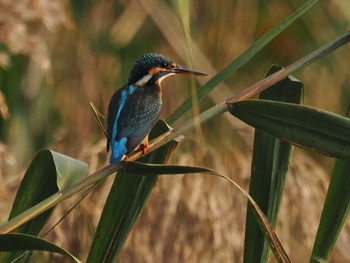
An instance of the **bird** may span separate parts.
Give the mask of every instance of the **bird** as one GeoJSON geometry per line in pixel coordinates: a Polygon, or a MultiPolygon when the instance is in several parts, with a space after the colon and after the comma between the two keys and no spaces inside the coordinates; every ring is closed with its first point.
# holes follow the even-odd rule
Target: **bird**
{"type": "Polygon", "coordinates": [[[107,123],[107,153],[110,147],[112,151],[109,161],[110,164],[116,164],[122,161],[126,160],[127,156],[139,146],[141,147],[143,154],[146,154],[148,146],[148,135],[158,120],[159,119],[162,105],[162,87],[161,82],[166,78],[172,75],[179,74],[189,74],[197,76],[210,76],[206,73],[201,71],[177,64],[171,59],[163,55],[155,53],[148,53],[137,59],[129,74],[128,82],[123,86],[115,91],[111,98],[108,106],[107,123]]]}

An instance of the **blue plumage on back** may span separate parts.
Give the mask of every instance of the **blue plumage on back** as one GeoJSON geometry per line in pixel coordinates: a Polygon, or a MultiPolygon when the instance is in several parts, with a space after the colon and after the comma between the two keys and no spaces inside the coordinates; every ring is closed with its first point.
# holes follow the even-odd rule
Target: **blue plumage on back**
{"type": "MultiPolygon", "coordinates": [[[[166,77],[178,73],[183,74],[206,75],[207,74],[181,66],[177,65],[170,59],[159,54],[151,53],[143,56],[137,60],[130,74],[128,83],[114,93],[109,104],[107,120],[107,152],[111,146],[112,152],[109,162],[112,164],[120,162],[127,155],[137,148],[147,136],[159,118],[162,103],[161,96],[161,81],[166,77]]],[[[145,154],[147,148],[147,141],[142,148],[145,154]]]]}
{"type": "MultiPolygon", "coordinates": [[[[117,107],[116,106],[117,111],[115,117],[114,116],[113,130],[111,138],[117,138],[118,132],[118,124],[121,111],[125,108],[126,103],[135,90],[137,88],[136,87],[132,85],[127,85],[129,86],[126,86],[120,90],[121,93],[117,107]]],[[[115,163],[119,162],[126,153],[127,151],[127,139],[126,137],[122,137],[118,140],[112,140],[111,143],[112,150],[112,154],[110,158],[110,163],[115,163]]]]}

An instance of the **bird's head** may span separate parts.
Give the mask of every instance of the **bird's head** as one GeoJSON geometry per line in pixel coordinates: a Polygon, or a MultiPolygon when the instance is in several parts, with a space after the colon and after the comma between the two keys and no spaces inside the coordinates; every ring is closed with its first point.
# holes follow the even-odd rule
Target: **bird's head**
{"type": "Polygon", "coordinates": [[[162,80],[167,77],[171,75],[178,74],[190,74],[200,76],[208,76],[208,74],[200,71],[176,64],[171,59],[164,56],[160,54],[153,53],[149,53],[144,55],[137,60],[130,73],[129,78],[129,83],[134,84],[140,86],[144,86],[147,84],[153,84],[155,83],[159,85],[162,80]]]}

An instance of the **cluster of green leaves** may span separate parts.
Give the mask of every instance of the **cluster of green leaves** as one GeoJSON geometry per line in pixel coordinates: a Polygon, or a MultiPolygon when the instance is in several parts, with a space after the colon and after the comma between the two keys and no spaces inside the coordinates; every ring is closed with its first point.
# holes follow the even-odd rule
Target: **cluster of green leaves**
{"type": "MultiPolygon", "coordinates": [[[[245,262],[267,262],[271,248],[278,262],[291,262],[273,229],[276,223],[280,204],[293,145],[317,151],[338,158],[331,180],[310,262],[327,261],[349,210],[350,193],[347,189],[350,183],[347,176],[350,166],[350,119],[338,115],[305,106],[299,105],[303,87],[300,82],[291,77],[287,77],[291,72],[309,64],[349,41],[348,34],[284,69],[273,67],[265,80],[253,86],[202,114],[197,118],[202,122],[228,111],[234,116],[256,128],[254,144],[250,190],[248,194],[228,178],[209,169],[200,167],[169,166],[164,165],[181,140],[179,136],[185,131],[194,127],[196,121],[192,119],[169,134],[166,122],[160,121],[149,137],[158,139],[150,154],[138,159],[138,163],[131,162],[107,166],[81,180],[87,169],[87,164],[48,150],[42,150],[35,156],[24,177],[16,197],[8,222],[0,227],[0,251],[7,252],[0,255],[1,262],[11,262],[16,259],[27,259],[31,254],[25,251],[41,250],[59,253],[70,258],[76,262],[81,262],[68,252],[38,236],[55,206],[76,193],[86,193],[93,185],[117,171],[116,176],[105,205],[90,250],[87,262],[113,262],[117,257],[129,232],[145,204],[160,174],[205,173],[225,178],[243,192],[248,201],[244,258],[245,262]],[[260,98],[256,100],[243,100],[256,94],[260,91],[260,98]],[[262,90],[272,86],[267,91],[262,90]]],[[[202,98],[250,59],[284,29],[313,6],[318,1],[309,0],[299,9],[262,37],[198,90],[198,99],[202,98]]],[[[169,122],[174,122],[193,106],[189,99],[170,117],[169,122]]],[[[136,159],[139,155],[131,155],[130,160],[136,159]]]]}

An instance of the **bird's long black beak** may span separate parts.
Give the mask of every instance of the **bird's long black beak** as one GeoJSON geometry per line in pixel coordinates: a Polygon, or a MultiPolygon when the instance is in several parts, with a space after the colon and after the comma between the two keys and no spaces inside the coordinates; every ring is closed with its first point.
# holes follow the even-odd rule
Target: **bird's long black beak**
{"type": "Polygon", "coordinates": [[[189,68],[185,66],[180,65],[176,65],[176,67],[174,68],[172,68],[171,72],[178,74],[189,74],[197,76],[208,76],[210,75],[206,73],[195,69],[189,68]]]}

